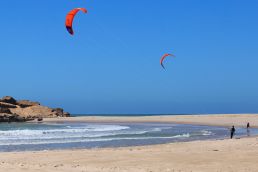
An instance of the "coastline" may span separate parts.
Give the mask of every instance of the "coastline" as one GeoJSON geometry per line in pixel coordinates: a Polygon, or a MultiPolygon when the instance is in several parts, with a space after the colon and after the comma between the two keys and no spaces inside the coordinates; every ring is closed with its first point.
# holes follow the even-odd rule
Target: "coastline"
{"type": "MultiPolygon", "coordinates": [[[[38,171],[53,172],[51,171],[74,172],[90,171],[95,172],[132,172],[130,171],[139,172],[188,172],[193,171],[204,172],[231,171],[238,172],[243,171],[254,172],[258,171],[257,160],[258,162],[258,135],[251,137],[243,137],[235,139],[212,140],[170,143],[158,145],[137,146],[133,147],[105,148],[81,149],[29,152],[14,152],[0,153],[0,168],[8,172],[19,172],[27,171],[29,172],[38,171]]],[[[192,124],[228,127],[232,125],[244,127],[249,121],[252,127],[257,126],[258,122],[258,115],[252,114],[240,115],[232,114],[230,115],[197,115],[159,116],[137,117],[78,117],[50,119],[44,119],[45,122],[103,122],[107,123],[112,122],[158,122],[188,124],[192,124]]]]}

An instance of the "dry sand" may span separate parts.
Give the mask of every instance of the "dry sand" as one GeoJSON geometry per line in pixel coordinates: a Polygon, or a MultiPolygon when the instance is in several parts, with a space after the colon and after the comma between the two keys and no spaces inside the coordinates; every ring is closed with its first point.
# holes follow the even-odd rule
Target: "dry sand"
{"type": "Polygon", "coordinates": [[[92,116],[82,117],[60,118],[52,118],[44,119],[45,122],[62,122],[66,121],[73,122],[128,122],[162,122],[169,123],[190,124],[206,125],[217,126],[222,126],[231,127],[232,125],[244,127],[246,126],[247,122],[250,122],[251,126],[254,127],[258,128],[258,114],[215,114],[211,115],[186,115],[154,116],[148,116],[134,117],[136,116],[130,117],[127,116],[123,117],[111,116],[107,117],[101,116],[92,116]]]}
{"type": "MultiPolygon", "coordinates": [[[[48,151],[34,152],[6,153],[0,153],[0,172],[32,172],[36,171],[45,172],[115,172],[192,172],[198,171],[207,172],[236,172],[241,171],[254,172],[258,172],[258,137],[251,137],[253,138],[229,139],[221,140],[199,141],[180,143],[174,143],[161,145],[134,147],[81,150],[48,151]]],[[[246,125],[247,120],[253,125],[258,125],[258,115],[216,115],[214,116],[204,115],[199,116],[147,117],[120,118],[116,117],[112,118],[94,117],[72,118],[68,121],[91,121],[98,122],[102,121],[107,122],[168,122],[189,123],[211,125],[216,125],[229,126],[233,124],[238,125],[246,125]]],[[[57,119],[63,121],[68,119],[57,119]]]]}

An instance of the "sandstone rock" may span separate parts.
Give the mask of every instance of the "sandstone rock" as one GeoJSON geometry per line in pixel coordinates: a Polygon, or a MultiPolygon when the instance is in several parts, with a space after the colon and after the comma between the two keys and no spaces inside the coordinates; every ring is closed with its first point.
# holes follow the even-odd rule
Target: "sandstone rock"
{"type": "MultiPolygon", "coordinates": [[[[11,108],[10,111],[13,113],[19,114],[20,116],[28,118],[35,118],[42,117],[40,118],[55,117],[62,117],[64,116],[63,109],[60,108],[52,109],[48,107],[44,106],[39,106],[39,105],[37,106],[32,106],[23,108],[19,107],[15,108],[11,108]]],[[[66,113],[67,118],[69,115],[69,113],[66,113]]]]}
{"type": "Polygon", "coordinates": [[[3,97],[1,100],[0,98],[0,102],[9,103],[15,105],[16,104],[16,100],[12,97],[10,96],[7,96],[3,97]]]}
{"type": "Polygon", "coordinates": [[[0,114],[0,122],[24,122],[25,120],[25,118],[18,116],[20,115],[14,114],[0,114]]]}
{"type": "Polygon", "coordinates": [[[40,105],[40,103],[27,100],[16,101],[15,99],[9,96],[3,97],[5,98],[0,99],[0,122],[18,122],[32,120],[36,119],[40,119],[39,121],[44,118],[66,117],[70,117],[70,114],[66,112],[61,108],[54,108],[54,109],[44,106],[40,105]]]}
{"type": "Polygon", "coordinates": [[[16,108],[17,106],[13,104],[2,102],[0,102],[0,107],[3,108],[16,108]]]}
{"type": "Polygon", "coordinates": [[[63,109],[61,108],[54,108],[53,111],[56,115],[57,116],[63,116],[63,109]]]}
{"type": "Polygon", "coordinates": [[[9,122],[9,117],[7,116],[11,114],[0,114],[0,122],[9,122]]]}
{"type": "Polygon", "coordinates": [[[11,113],[11,112],[8,108],[2,107],[0,107],[0,113],[12,114],[11,113]]]}
{"type": "Polygon", "coordinates": [[[52,111],[52,109],[44,106],[32,106],[28,107],[22,108],[21,107],[10,109],[11,112],[14,113],[18,114],[23,117],[31,117],[33,118],[38,116],[45,117],[56,117],[52,111]]]}
{"type": "Polygon", "coordinates": [[[38,102],[34,102],[27,100],[19,100],[21,101],[17,101],[17,105],[18,105],[23,108],[33,106],[37,106],[41,104],[38,102]]]}

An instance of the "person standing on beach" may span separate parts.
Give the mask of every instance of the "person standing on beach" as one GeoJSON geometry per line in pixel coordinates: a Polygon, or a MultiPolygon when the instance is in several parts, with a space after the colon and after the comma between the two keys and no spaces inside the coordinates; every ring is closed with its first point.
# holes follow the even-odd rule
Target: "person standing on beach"
{"type": "Polygon", "coordinates": [[[250,136],[250,129],[249,131],[250,125],[248,121],[247,125],[246,129],[247,127],[247,136],[250,136]]]}
{"type": "Polygon", "coordinates": [[[232,139],[234,135],[235,131],[235,127],[233,125],[230,131],[231,135],[230,138],[232,139]]]}

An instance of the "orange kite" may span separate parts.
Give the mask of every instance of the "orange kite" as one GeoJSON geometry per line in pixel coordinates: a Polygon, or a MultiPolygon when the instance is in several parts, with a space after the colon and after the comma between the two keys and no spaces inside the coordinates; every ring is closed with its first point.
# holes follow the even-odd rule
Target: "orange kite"
{"type": "Polygon", "coordinates": [[[72,10],[68,13],[66,17],[66,21],[65,23],[67,31],[72,35],[74,34],[73,28],[72,27],[74,18],[79,11],[81,11],[85,13],[87,13],[87,10],[84,8],[76,8],[72,10]]]}

